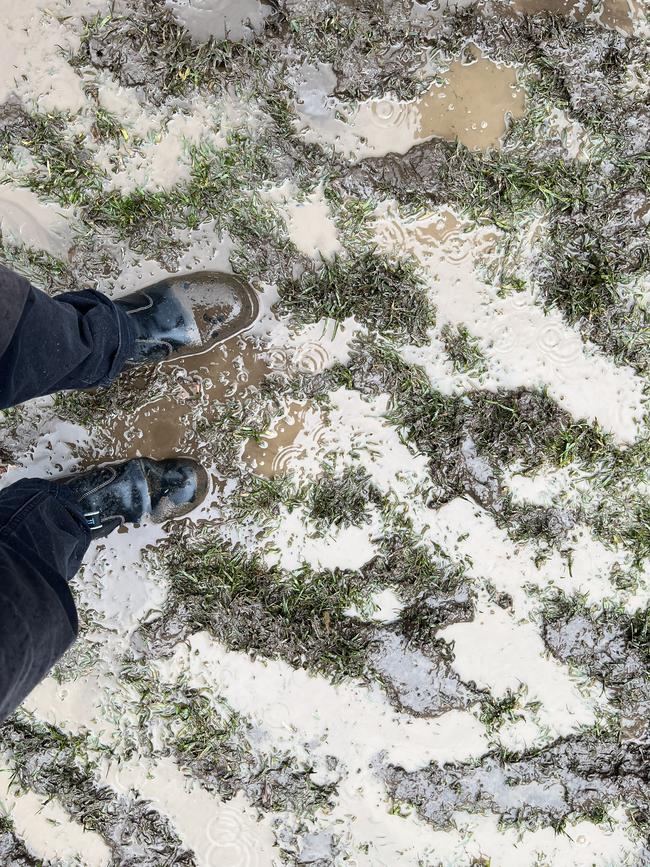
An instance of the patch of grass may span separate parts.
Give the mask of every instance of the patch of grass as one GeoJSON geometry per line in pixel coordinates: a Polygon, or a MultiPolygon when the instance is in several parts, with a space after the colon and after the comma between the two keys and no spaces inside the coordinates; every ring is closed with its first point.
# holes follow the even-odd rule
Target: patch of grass
{"type": "Polygon", "coordinates": [[[61,291],[70,291],[77,287],[76,280],[70,264],[44,251],[26,247],[18,247],[2,242],[3,264],[27,279],[35,285],[52,295],[56,294],[61,291]]]}
{"type": "Polygon", "coordinates": [[[268,567],[258,555],[250,556],[217,540],[204,540],[194,547],[177,537],[164,550],[164,565],[171,578],[170,612],[178,612],[192,630],[207,629],[230,648],[270,657],[278,656],[295,666],[306,666],[312,670],[337,678],[362,673],[368,640],[367,628],[343,613],[349,606],[362,601],[359,577],[339,570],[315,572],[306,566],[291,573],[284,573],[276,567],[268,567]]]}
{"type": "Polygon", "coordinates": [[[631,619],[628,634],[629,639],[631,643],[640,649],[650,659],[650,605],[644,609],[637,611],[631,619]]]}
{"type": "Polygon", "coordinates": [[[420,543],[409,527],[389,535],[382,540],[382,549],[380,554],[364,568],[364,575],[371,584],[378,587],[389,585],[400,587],[400,591],[413,597],[427,592],[450,593],[457,589],[463,580],[463,568],[458,564],[453,563],[436,545],[436,556],[433,555],[429,547],[420,543]]]}
{"type": "Polygon", "coordinates": [[[493,732],[496,731],[507,722],[515,722],[523,717],[520,711],[522,704],[522,696],[523,690],[519,689],[516,693],[508,689],[502,698],[497,699],[493,697],[486,699],[481,702],[481,711],[479,719],[487,729],[493,732]]]}
{"type": "Polygon", "coordinates": [[[464,373],[478,375],[486,371],[486,361],[481,350],[477,339],[473,337],[465,326],[453,327],[446,324],[440,332],[447,352],[457,373],[464,373]]]}
{"type": "Polygon", "coordinates": [[[341,475],[335,475],[331,469],[313,483],[307,495],[307,502],[312,518],[318,523],[339,527],[358,526],[368,523],[370,519],[369,508],[371,504],[381,506],[382,496],[372,483],[366,471],[362,468],[346,468],[341,475]]]}
{"type": "Polygon", "coordinates": [[[272,478],[267,478],[252,474],[245,477],[242,481],[242,485],[236,495],[236,500],[233,505],[234,514],[244,517],[251,517],[259,522],[277,515],[282,505],[290,511],[297,506],[304,502],[304,495],[295,488],[291,474],[285,474],[272,478]]]}
{"type": "Polygon", "coordinates": [[[83,133],[79,133],[69,139],[63,134],[68,119],[61,115],[36,115],[31,117],[32,127],[21,143],[30,150],[40,165],[27,176],[26,183],[33,191],[46,198],[57,201],[65,206],[82,205],[92,196],[101,195],[103,188],[103,173],[95,166],[90,155],[85,149],[85,137],[83,133]]]}
{"type": "MultiPolygon", "coordinates": [[[[70,62],[79,69],[91,64],[97,68],[110,70],[124,86],[142,86],[151,102],[158,103],[167,97],[181,96],[200,86],[212,89],[218,88],[225,75],[237,75],[236,65],[255,64],[262,51],[261,36],[251,40],[235,41],[210,39],[202,44],[195,43],[182,25],[178,23],[169,9],[162,7],[153,0],[144,0],[127,16],[98,14],[86,20],[79,50],[70,62]]],[[[282,21],[283,15],[278,10],[266,19],[267,36],[282,21]]]]}
{"type": "Polygon", "coordinates": [[[153,369],[149,369],[149,375],[145,374],[142,369],[125,370],[109,387],[83,391],[69,391],[55,393],[53,404],[55,412],[62,418],[85,427],[95,427],[98,418],[114,415],[123,416],[135,411],[147,401],[158,399],[164,396],[169,383],[165,381],[167,374],[159,368],[155,369],[155,375],[151,375],[153,369]]]}
{"type": "Polygon", "coordinates": [[[428,330],[434,323],[434,312],[427,299],[424,286],[413,265],[404,261],[393,261],[373,251],[368,251],[350,259],[337,258],[317,271],[307,271],[298,279],[286,281],[281,287],[279,307],[282,312],[290,313],[298,324],[313,323],[328,317],[340,322],[351,316],[370,329],[398,340],[422,343],[428,338],[428,330]]]}

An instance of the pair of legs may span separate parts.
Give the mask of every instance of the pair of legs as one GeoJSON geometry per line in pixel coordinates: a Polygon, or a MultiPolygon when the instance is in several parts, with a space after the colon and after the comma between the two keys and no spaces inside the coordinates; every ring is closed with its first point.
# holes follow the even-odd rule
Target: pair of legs
{"type": "MultiPolygon", "coordinates": [[[[0,489],[0,721],[7,718],[75,640],[78,626],[75,605],[68,583],[77,572],[93,536],[105,535],[126,521],[138,521],[145,515],[172,517],[187,513],[206,491],[206,472],[192,461],[179,459],[160,462],[138,459],[59,480],[25,479],[0,489]]],[[[198,350],[227,339],[249,327],[257,316],[255,294],[230,275],[199,274],[164,282],[114,302],[93,289],[50,297],[8,270],[0,266],[0,410],[63,389],[89,389],[109,385],[126,366],[149,363],[198,350]]]]}

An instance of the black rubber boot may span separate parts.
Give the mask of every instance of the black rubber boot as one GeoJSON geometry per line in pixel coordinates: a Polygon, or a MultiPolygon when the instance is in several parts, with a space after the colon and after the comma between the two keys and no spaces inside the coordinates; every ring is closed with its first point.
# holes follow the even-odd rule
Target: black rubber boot
{"type": "Polygon", "coordinates": [[[125,462],[96,468],[84,473],[59,480],[82,506],[93,537],[104,537],[124,523],[139,523],[147,515],[156,523],[187,514],[205,498],[208,488],[208,475],[203,467],[192,459],[178,458],[159,461],[146,458],[137,458],[125,462]]]}
{"type": "Polygon", "coordinates": [[[182,355],[186,356],[196,354],[242,333],[253,325],[259,313],[257,295],[250,286],[233,275],[217,272],[201,272],[190,275],[169,278],[144,289],[116,299],[115,303],[127,312],[134,329],[136,352],[126,365],[157,362],[182,355]]]}

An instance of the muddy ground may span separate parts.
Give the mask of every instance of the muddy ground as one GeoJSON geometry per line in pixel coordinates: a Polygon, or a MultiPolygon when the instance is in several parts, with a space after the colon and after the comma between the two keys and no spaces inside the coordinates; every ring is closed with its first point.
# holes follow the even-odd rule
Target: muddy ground
{"type": "Polygon", "coordinates": [[[74,584],[81,624],[78,642],[0,731],[0,864],[267,867],[274,865],[514,865],[642,865],[650,862],[650,510],[648,468],[650,137],[648,29],[645,8],[635,0],[421,3],[414,0],[167,0],[55,0],[0,3],[5,38],[0,63],[0,220],[4,261],[51,294],[92,286],[115,296],[171,273],[200,269],[233,270],[257,290],[263,315],[250,334],[209,352],[123,376],[107,390],[37,400],[0,414],[0,487],[25,476],[55,476],[105,460],[136,456],[195,455],[209,467],[213,484],[207,501],[183,521],[128,529],[93,545],[74,584]]]}

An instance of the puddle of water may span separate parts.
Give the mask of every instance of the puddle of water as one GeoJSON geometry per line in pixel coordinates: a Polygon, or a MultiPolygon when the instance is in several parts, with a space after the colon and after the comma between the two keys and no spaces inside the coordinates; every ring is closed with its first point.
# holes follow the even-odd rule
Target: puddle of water
{"type": "MultiPolygon", "coordinates": [[[[304,442],[297,442],[306,431],[308,424],[313,431],[313,417],[319,413],[311,403],[290,402],[284,416],[276,421],[265,435],[258,439],[251,439],[247,442],[243,455],[243,462],[254,474],[268,478],[273,478],[291,471],[308,457],[308,444],[304,442]]],[[[322,424],[317,425],[313,437],[314,443],[318,441],[318,430],[322,428],[322,424]]]]}
{"type": "Polygon", "coordinates": [[[576,20],[581,21],[594,14],[597,19],[605,26],[613,29],[617,29],[629,34],[634,32],[636,22],[641,20],[643,13],[643,5],[637,0],[605,0],[601,2],[588,0],[529,0],[514,0],[512,7],[516,13],[531,15],[547,11],[573,17],[576,20]]]}
{"type": "Polygon", "coordinates": [[[241,40],[261,31],[265,20],[271,10],[256,0],[167,0],[166,5],[182,25],[186,27],[195,40],[206,43],[212,36],[215,40],[241,40]]]}
{"type": "Polygon", "coordinates": [[[518,118],[524,113],[524,91],[517,84],[516,71],[510,67],[499,65],[477,53],[471,63],[456,61],[441,76],[442,82],[434,85],[420,98],[412,102],[399,102],[392,100],[371,100],[363,104],[357,119],[357,124],[369,142],[376,142],[375,151],[391,145],[385,138],[397,127],[401,127],[414,137],[413,145],[435,136],[451,140],[456,138],[470,149],[484,149],[498,144],[506,128],[506,113],[518,118]]]}
{"type": "MultiPolygon", "coordinates": [[[[378,208],[375,234],[379,247],[393,253],[406,252],[416,257],[428,273],[431,300],[437,311],[438,325],[465,326],[478,341],[487,365],[487,373],[478,384],[483,388],[547,387],[552,397],[577,419],[595,419],[622,442],[630,442],[637,436],[642,410],[642,380],[629,368],[619,367],[601,353],[587,349],[578,330],[569,326],[559,310],[545,310],[533,291],[529,289],[503,297],[497,294],[498,287],[483,281],[474,270],[480,261],[496,258],[496,233],[485,228],[468,231],[447,208],[415,219],[401,220],[394,205],[384,203],[378,208]]],[[[438,388],[453,390],[455,381],[447,368],[444,353],[433,341],[429,347],[410,347],[401,352],[405,360],[422,365],[438,388]]]]}
{"type": "Polygon", "coordinates": [[[71,213],[56,206],[44,204],[35,193],[26,188],[14,188],[3,184],[0,188],[0,226],[4,238],[16,244],[38,249],[65,259],[72,243],[72,232],[70,222],[71,213]]]}
{"type": "MultiPolygon", "coordinates": [[[[251,342],[239,338],[215,347],[201,354],[167,363],[166,367],[175,374],[177,383],[172,390],[133,412],[113,420],[106,431],[109,447],[102,447],[102,455],[107,459],[121,460],[139,456],[161,459],[174,454],[183,454],[201,460],[202,438],[197,429],[199,422],[213,420],[216,416],[214,405],[236,395],[249,386],[259,385],[270,372],[270,367],[251,342]]],[[[142,373],[142,385],[146,383],[147,373],[142,373]]]]}
{"type": "Polygon", "coordinates": [[[514,68],[497,64],[473,50],[471,62],[454,61],[425,94],[415,100],[403,101],[389,98],[364,100],[354,111],[346,104],[329,96],[337,82],[331,68],[324,64],[317,66],[303,66],[297,89],[298,109],[303,126],[301,133],[305,140],[320,143],[325,141],[352,158],[379,157],[391,153],[405,153],[412,147],[435,136],[451,140],[457,139],[469,148],[478,150],[498,145],[506,129],[507,116],[522,117],[526,99],[514,68]]]}
{"type": "Polygon", "coordinates": [[[321,257],[330,261],[342,249],[336,225],[332,219],[329,206],[323,195],[321,186],[303,201],[289,200],[281,209],[290,238],[296,247],[298,251],[314,258],[321,257]]]}

